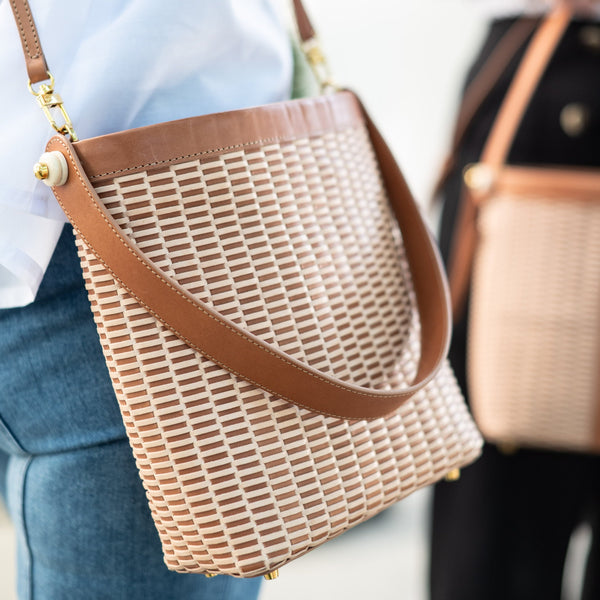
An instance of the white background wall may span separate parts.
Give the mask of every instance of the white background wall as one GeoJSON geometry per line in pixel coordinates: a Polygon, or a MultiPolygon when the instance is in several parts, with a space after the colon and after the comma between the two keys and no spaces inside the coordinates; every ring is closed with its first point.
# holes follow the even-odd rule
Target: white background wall
{"type": "Polygon", "coordinates": [[[446,149],[451,123],[456,108],[464,71],[483,34],[484,25],[473,0],[304,0],[319,34],[337,81],[357,91],[390,144],[417,198],[422,202],[427,196],[446,149]]]}

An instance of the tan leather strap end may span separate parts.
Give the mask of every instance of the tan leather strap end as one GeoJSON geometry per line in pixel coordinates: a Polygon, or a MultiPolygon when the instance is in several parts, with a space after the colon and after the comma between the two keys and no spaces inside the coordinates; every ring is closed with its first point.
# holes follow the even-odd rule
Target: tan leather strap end
{"type": "Polygon", "coordinates": [[[26,62],[26,66],[30,81],[34,84],[48,79],[48,67],[46,61],[39,39],[36,27],[27,0],[9,0],[19,32],[26,62]]]}
{"type": "Polygon", "coordinates": [[[310,20],[301,0],[293,0],[293,4],[294,12],[298,28],[299,35],[302,42],[305,42],[315,37],[315,31],[310,21],[310,20]]]}
{"type": "Polygon", "coordinates": [[[469,192],[465,190],[462,198],[449,259],[448,264],[448,271],[450,275],[450,289],[452,308],[452,314],[454,323],[458,322],[465,312],[478,234],[477,229],[477,218],[478,208],[469,192]]]}

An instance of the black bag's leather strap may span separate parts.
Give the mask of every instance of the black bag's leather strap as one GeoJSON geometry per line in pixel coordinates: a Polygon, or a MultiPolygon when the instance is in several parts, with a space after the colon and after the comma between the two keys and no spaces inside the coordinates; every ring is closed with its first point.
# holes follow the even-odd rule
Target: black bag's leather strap
{"type": "Polygon", "coordinates": [[[512,24],[496,44],[485,63],[479,70],[477,75],[465,90],[456,120],[451,143],[451,148],[445,160],[432,192],[431,201],[435,202],[439,197],[444,186],[456,166],[458,153],[469,127],[479,110],[518,52],[539,23],[539,18],[519,18],[512,24]]]}
{"type": "Polygon", "coordinates": [[[493,184],[495,178],[504,165],[513,141],[526,110],[545,71],[573,16],[572,11],[567,4],[559,2],[543,21],[532,38],[496,118],[483,150],[481,161],[489,180],[480,190],[466,189],[458,219],[454,241],[449,260],[449,275],[454,319],[458,320],[464,313],[477,240],[477,221],[478,205],[495,190],[493,184]]]}
{"type": "Polygon", "coordinates": [[[572,11],[567,4],[559,3],[557,7],[545,18],[530,43],[503,102],[490,133],[482,154],[481,162],[488,165],[493,169],[500,168],[504,164],[513,141],[526,110],[550,61],[556,50],[573,16],[572,11]]]}

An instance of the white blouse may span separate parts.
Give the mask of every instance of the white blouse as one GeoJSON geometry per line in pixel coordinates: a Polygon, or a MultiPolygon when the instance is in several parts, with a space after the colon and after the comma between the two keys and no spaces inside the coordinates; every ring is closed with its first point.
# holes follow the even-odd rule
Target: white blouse
{"type": "MultiPolygon", "coordinates": [[[[64,0],[56,2],[29,0],[50,69],[56,80],[56,90],[62,97],[80,139],[158,122],[288,99],[291,90],[292,60],[288,30],[269,0],[179,0],[174,3],[156,0],[64,0]]],[[[0,308],[26,305],[33,301],[66,219],[48,188],[34,179],[32,170],[53,132],[27,88],[27,76],[20,41],[8,0],[0,0],[0,77],[3,107],[2,140],[0,147],[0,308]]]]}

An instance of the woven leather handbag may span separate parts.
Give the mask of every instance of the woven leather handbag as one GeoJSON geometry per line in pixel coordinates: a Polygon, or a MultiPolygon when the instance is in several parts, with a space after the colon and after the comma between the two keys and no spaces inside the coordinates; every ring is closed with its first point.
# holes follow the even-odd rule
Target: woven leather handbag
{"type": "MultiPolygon", "coordinates": [[[[267,574],[377,513],[398,500],[475,459],[482,444],[445,359],[450,329],[449,295],[436,248],[390,152],[354,94],[340,90],[316,97],[175,121],[75,142],[70,123],[58,127],[62,132],[51,139],[36,173],[48,183],[74,227],[91,305],[118,402],[161,541],[167,566],[177,571],[250,577],[267,574]]],[[[41,105],[55,100],[27,2],[11,0],[23,39],[31,82],[37,84],[41,105]]],[[[318,71],[324,65],[301,2],[294,3],[302,41],[318,71]]]]}
{"type": "Polygon", "coordinates": [[[465,180],[468,187],[450,267],[451,288],[456,315],[465,301],[473,256],[468,345],[468,375],[470,400],[476,421],[487,439],[505,445],[594,452],[600,451],[600,385],[598,361],[600,322],[600,174],[599,170],[549,166],[534,167],[506,165],[507,155],[529,101],[572,17],[570,10],[561,4],[543,21],[532,39],[499,112],[484,149],[480,163],[465,170],[465,180]]]}

